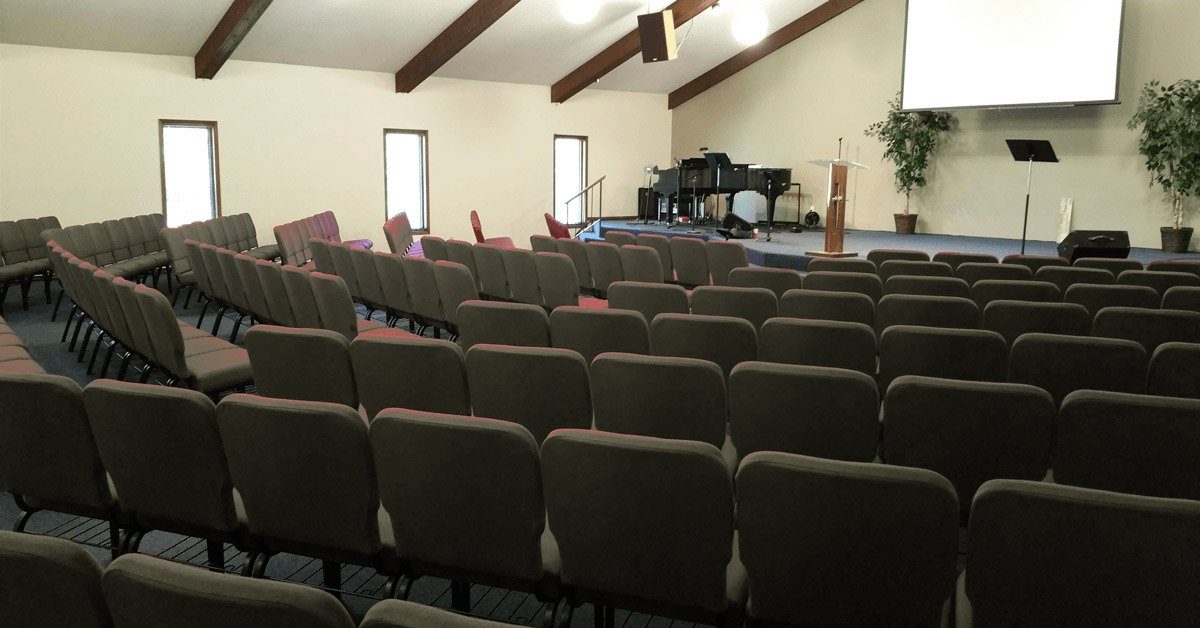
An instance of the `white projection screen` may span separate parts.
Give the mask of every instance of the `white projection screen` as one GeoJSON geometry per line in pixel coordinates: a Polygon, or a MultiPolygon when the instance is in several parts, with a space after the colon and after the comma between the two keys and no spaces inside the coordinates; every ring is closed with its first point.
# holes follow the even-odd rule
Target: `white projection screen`
{"type": "Polygon", "coordinates": [[[908,0],[902,107],[909,110],[1116,103],[1124,0],[908,0]]]}

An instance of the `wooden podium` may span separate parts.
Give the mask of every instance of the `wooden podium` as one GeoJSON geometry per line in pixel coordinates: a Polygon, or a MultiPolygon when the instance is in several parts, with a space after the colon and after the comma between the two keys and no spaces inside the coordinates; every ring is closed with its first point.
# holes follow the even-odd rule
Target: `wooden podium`
{"type": "Polygon", "coordinates": [[[806,255],[814,257],[836,258],[857,257],[857,252],[844,252],[844,225],[847,195],[847,183],[849,170],[868,168],[860,163],[839,159],[834,160],[815,160],[807,163],[828,169],[828,182],[827,211],[825,221],[825,248],[821,251],[807,251],[806,255]]]}

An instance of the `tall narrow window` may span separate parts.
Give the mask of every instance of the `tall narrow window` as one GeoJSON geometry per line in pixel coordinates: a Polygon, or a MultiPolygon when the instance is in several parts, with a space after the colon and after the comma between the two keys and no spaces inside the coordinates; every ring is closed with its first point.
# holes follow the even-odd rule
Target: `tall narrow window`
{"type": "Polygon", "coordinates": [[[193,222],[212,219],[220,215],[220,196],[217,133],[217,122],[160,120],[160,140],[163,202],[167,225],[173,227],[193,222]]]}
{"type": "Polygon", "coordinates": [[[386,218],[390,219],[400,213],[406,213],[413,231],[427,231],[429,226],[428,213],[428,145],[427,131],[397,130],[385,130],[385,176],[386,218]]]}
{"type": "Polygon", "coordinates": [[[586,221],[587,195],[578,195],[587,185],[587,150],[588,138],[580,136],[555,135],[554,143],[554,215],[559,221],[569,225],[581,225],[586,221]]]}

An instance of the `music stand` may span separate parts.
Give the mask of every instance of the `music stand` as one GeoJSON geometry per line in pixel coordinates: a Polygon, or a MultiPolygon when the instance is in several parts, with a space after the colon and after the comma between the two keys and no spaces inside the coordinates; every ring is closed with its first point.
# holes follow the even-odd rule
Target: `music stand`
{"type": "Polygon", "coordinates": [[[1005,141],[1015,161],[1022,162],[1028,162],[1027,187],[1025,202],[1023,229],[1021,244],[1021,255],[1025,254],[1026,248],[1027,230],[1031,191],[1033,162],[1055,163],[1059,161],[1050,142],[1046,140],[1008,139],[1005,141]]]}

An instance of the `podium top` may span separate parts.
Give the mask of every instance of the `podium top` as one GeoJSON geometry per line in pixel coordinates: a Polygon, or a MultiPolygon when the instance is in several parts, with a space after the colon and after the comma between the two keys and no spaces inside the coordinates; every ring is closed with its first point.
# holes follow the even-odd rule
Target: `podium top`
{"type": "Polygon", "coordinates": [[[850,169],[869,169],[869,167],[860,163],[842,159],[828,159],[824,160],[813,160],[806,162],[809,164],[825,168],[835,165],[845,166],[850,169]]]}

